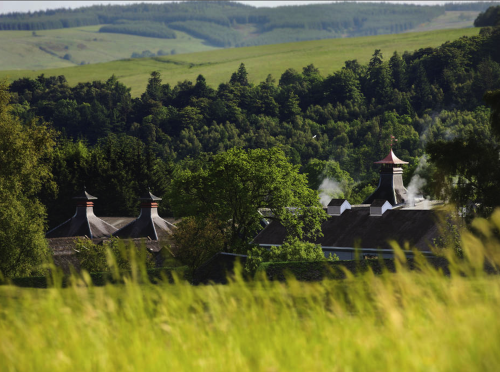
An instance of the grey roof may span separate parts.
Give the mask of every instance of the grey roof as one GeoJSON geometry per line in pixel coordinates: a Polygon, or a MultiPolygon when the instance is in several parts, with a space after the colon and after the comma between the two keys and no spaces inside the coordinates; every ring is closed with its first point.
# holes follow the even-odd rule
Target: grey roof
{"type": "Polygon", "coordinates": [[[142,208],[140,216],[114,233],[113,236],[124,238],[149,238],[152,240],[162,240],[168,238],[176,227],[171,223],[158,216],[157,208],[142,208]]]}
{"type": "MultiPolygon", "coordinates": [[[[402,246],[406,242],[420,250],[429,250],[429,246],[439,234],[437,212],[433,210],[388,210],[382,216],[376,217],[370,216],[370,207],[354,207],[337,216],[330,216],[322,225],[323,236],[314,243],[320,244],[324,247],[349,247],[370,248],[380,248],[387,249],[391,248],[387,241],[394,240],[402,246]]],[[[285,239],[286,233],[285,229],[278,221],[272,221],[253,241],[257,244],[281,245],[285,239]]]]}
{"type": "Polygon", "coordinates": [[[371,204],[372,207],[382,207],[387,201],[388,200],[380,199],[375,199],[371,204]]]}
{"type": "Polygon", "coordinates": [[[58,238],[67,237],[86,236],[90,238],[99,238],[108,237],[116,231],[117,229],[94,215],[93,212],[89,213],[86,209],[92,209],[91,207],[79,207],[76,209],[85,209],[82,211],[77,211],[73,217],[46,233],[46,238],[58,238]]]}
{"type": "Polygon", "coordinates": [[[126,225],[132,222],[137,218],[134,217],[101,217],[101,219],[112,226],[117,229],[120,229],[126,225]]]}
{"type": "Polygon", "coordinates": [[[328,205],[329,206],[340,206],[347,200],[345,199],[332,199],[328,205]]]}

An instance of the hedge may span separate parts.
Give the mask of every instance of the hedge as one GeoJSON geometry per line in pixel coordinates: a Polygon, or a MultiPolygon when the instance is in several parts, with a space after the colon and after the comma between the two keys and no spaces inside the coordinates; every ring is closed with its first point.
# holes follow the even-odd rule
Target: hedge
{"type": "MultiPolygon", "coordinates": [[[[344,279],[346,276],[345,269],[355,275],[361,273],[368,271],[369,267],[376,274],[381,274],[385,270],[391,272],[395,272],[395,263],[393,259],[382,259],[378,260],[368,260],[324,261],[316,262],[312,261],[304,262],[267,262],[263,263],[257,268],[256,277],[265,273],[267,279],[283,281],[290,275],[294,276],[298,281],[319,281],[325,279],[344,279]]],[[[449,274],[448,261],[442,257],[435,257],[427,259],[430,264],[436,268],[443,270],[444,274],[449,274]]],[[[412,258],[407,261],[409,269],[415,269],[415,264],[412,258]]]]}
{"type": "MultiPolygon", "coordinates": [[[[173,273],[175,272],[181,279],[190,279],[186,277],[186,266],[181,267],[161,268],[147,270],[148,279],[151,283],[156,284],[162,281],[166,278],[171,284],[173,281],[173,273]]],[[[20,277],[11,279],[6,283],[9,283],[19,287],[36,288],[47,288],[49,282],[47,277],[20,277]]],[[[116,282],[108,272],[89,273],[94,286],[102,286],[108,283],[116,282]]],[[[71,276],[65,275],[62,278],[62,287],[67,287],[71,276]]],[[[124,272],[124,274],[131,273],[129,272],[124,272]]]]}

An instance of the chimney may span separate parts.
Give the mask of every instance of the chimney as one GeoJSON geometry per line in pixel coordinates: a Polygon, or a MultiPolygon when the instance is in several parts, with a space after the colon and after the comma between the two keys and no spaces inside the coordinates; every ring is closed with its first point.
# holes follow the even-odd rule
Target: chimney
{"type": "Polygon", "coordinates": [[[328,205],[327,208],[327,214],[333,216],[340,216],[345,210],[350,209],[351,209],[351,206],[349,202],[345,199],[332,199],[328,205]]]}
{"type": "Polygon", "coordinates": [[[141,201],[141,209],[139,217],[134,221],[123,227],[112,235],[122,238],[148,238],[156,241],[160,240],[162,236],[170,235],[175,228],[175,226],[167,221],[163,220],[158,214],[158,201],[162,201],[162,198],[155,196],[149,190],[138,199],[141,201]]]}
{"type": "Polygon", "coordinates": [[[377,199],[383,199],[388,201],[393,206],[408,203],[408,192],[403,183],[403,177],[402,179],[403,170],[400,165],[409,163],[397,158],[391,148],[391,150],[388,156],[382,160],[376,162],[373,164],[381,164],[379,184],[377,188],[362,204],[372,204],[377,199]]]}
{"type": "Polygon", "coordinates": [[[73,217],[62,224],[51,230],[46,234],[46,238],[72,237],[77,236],[86,236],[92,238],[98,238],[109,237],[117,229],[95,216],[93,209],[94,203],[92,201],[98,199],[86,192],[85,186],[83,191],[72,199],[76,201],[76,211],[73,217]]]}
{"type": "Polygon", "coordinates": [[[380,199],[376,199],[371,203],[370,208],[370,216],[382,216],[385,212],[386,211],[392,209],[392,205],[386,200],[380,199]]]}

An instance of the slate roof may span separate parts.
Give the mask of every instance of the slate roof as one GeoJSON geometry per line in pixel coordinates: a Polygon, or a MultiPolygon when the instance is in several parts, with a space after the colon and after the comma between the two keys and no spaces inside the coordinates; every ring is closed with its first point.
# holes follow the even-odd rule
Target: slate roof
{"type": "MultiPolygon", "coordinates": [[[[90,238],[99,238],[108,237],[117,230],[116,228],[97,217],[90,211],[86,210],[77,211],[73,217],[46,233],[46,238],[76,237],[77,236],[87,236],[90,238]]],[[[92,208],[78,207],[81,209],[90,209],[92,208]]]]}
{"type": "MultiPolygon", "coordinates": [[[[391,249],[388,240],[395,240],[402,246],[407,241],[411,246],[420,250],[429,251],[429,246],[439,233],[437,221],[437,212],[433,210],[388,210],[381,216],[370,216],[370,207],[354,207],[345,211],[339,216],[330,216],[322,225],[323,237],[318,239],[315,243],[320,244],[324,247],[354,247],[391,249]]],[[[286,234],[285,228],[278,221],[272,221],[253,241],[258,244],[282,245],[286,234]]]]}
{"type": "Polygon", "coordinates": [[[340,206],[347,200],[345,199],[332,199],[328,205],[329,206],[340,206]]]}
{"type": "Polygon", "coordinates": [[[382,199],[375,199],[371,204],[372,207],[382,207],[387,201],[388,200],[382,199]]]}
{"type": "Polygon", "coordinates": [[[124,238],[149,238],[153,240],[161,240],[166,238],[173,233],[175,225],[165,220],[158,215],[155,207],[151,214],[143,213],[137,218],[114,233],[113,236],[124,238]]]}

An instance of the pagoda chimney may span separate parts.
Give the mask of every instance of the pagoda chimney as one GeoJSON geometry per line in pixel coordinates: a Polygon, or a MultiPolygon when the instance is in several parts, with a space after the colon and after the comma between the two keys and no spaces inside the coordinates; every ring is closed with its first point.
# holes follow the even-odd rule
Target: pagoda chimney
{"type": "Polygon", "coordinates": [[[122,238],[148,238],[152,240],[159,240],[165,236],[169,236],[175,228],[175,226],[161,218],[158,213],[158,202],[163,199],[154,195],[149,190],[138,199],[141,201],[141,209],[139,217],[134,221],[123,227],[112,235],[122,238]]]}
{"type": "Polygon", "coordinates": [[[401,165],[409,163],[399,159],[394,153],[391,146],[390,153],[383,159],[373,163],[381,165],[379,183],[377,188],[362,204],[371,204],[378,199],[386,200],[393,206],[404,204],[409,202],[408,197],[408,192],[403,183],[403,177],[402,179],[403,171],[401,165]]]}
{"type": "Polygon", "coordinates": [[[71,199],[76,201],[76,211],[73,217],[62,224],[51,230],[46,234],[46,238],[72,237],[81,236],[86,236],[92,238],[99,238],[108,237],[117,230],[112,226],[96,216],[95,215],[93,209],[94,203],[92,202],[98,198],[86,192],[86,187],[84,187],[83,191],[71,199]]]}

